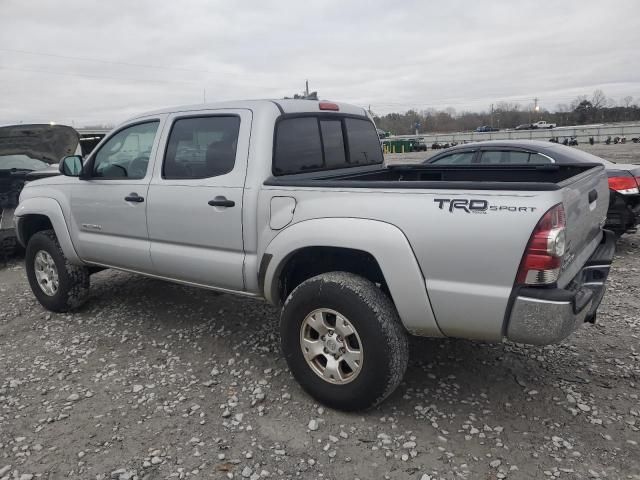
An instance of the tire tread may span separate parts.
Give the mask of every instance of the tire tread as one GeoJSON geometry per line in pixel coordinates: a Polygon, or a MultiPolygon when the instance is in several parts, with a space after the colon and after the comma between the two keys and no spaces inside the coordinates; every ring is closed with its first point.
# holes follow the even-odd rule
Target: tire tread
{"type": "MultiPolygon", "coordinates": [[[[32,262],[34,255],[30,248],[35,243],[41,238],[52,247],[55,251],[49,252],[53,256],[55,261],[57,257],[64,262],[64,272],[58,271],[59,278],[65,275],[68,277],[68,282],[60,279],[60,288],[63,288],[62,294],[62,298],[57,299],[52,296],[45,304],[41,299],[40,292],[37,292],[38,286],[33,284],[31,285],[35,295],[43,306],[48,309],[56,312],[63,313],[76,309],[86,302],[89,295],[90,281],[89,270],[85,267],[71,264],[66,258],[53,230],[43,230],[33,235],[27,247],[27,254],[25,258],[25,262],[32,262]],[[67,284],[65,289],[63,284],[67,284]]],[[[33,265],[27,265],[27,269],[31,269],[33,265]]]]}
{"type": "MultiPolygon", "coordinates": [[[[380,404],[384,400],[398,387],[402,380],[408,364],[409,356],[409,348],[407,335],[391,299],[373,283],[365,278],[348,272],[334,271],[310,278],[295,288],[284,303],[283,314],[291,302],[296,300],[299,295],[305,295],[318,284],[320,292],[326,284],[338,285],[348,293],[355,294],[362,302],[370,307],[374,311],[373,319],[377,324],[377,328],[381,331],[390,353],[389,375],[385,378],[386,383],[377,397],[371,400],[365,408],[373,407],[380,404]]],[[[346,406],[347,410],[352,409],[346,406]]]]}

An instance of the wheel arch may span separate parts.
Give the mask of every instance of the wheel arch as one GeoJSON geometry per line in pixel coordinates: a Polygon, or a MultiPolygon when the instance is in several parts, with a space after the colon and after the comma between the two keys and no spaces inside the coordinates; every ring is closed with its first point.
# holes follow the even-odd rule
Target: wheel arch
{"type": "Polygon", "coordinates": [[[364,250],[345,247],[329,246],[310,246],[300,248],[290,253],[280,264],[278,274],[278,282],[274,285],[277,289],[275,295],[281,305],[295,287],[314,276],[334,271],[343,271],[359,275],[382,287],[388,294],[388,286],[378,262],[370,253],[364,250]]]}
{"type": "Polygon", "coordinates": [[[18,240],[22,246],[26,248],[29,240],[34,234],[40,231],[53,229],[65,256],[72,264],[83,265],[73,245],[61,206],[55,199],[43,197],[35,197],[27,199],[20,203],[15,212],[16,233],[18,240]]]}
{"type": "Polygon", "coordinates": [[[409,243],[402,231],[396,226],[380,221],[355,218],[322,218],[296,223],[283,230],[268,244],[263,254],[259,273],[260,285],[267,300],[274,305],[282,305],[285,297],[296,285],[312,276],[330,271],[346,271],[361,275],[380,285],[390,296],[405,327],[411,333],[427,336],[442,336],[434,317],[426,290],[425,280],[409,243]],[[303,265],[297,273],[291,274],[292,265],[303,265]]]}

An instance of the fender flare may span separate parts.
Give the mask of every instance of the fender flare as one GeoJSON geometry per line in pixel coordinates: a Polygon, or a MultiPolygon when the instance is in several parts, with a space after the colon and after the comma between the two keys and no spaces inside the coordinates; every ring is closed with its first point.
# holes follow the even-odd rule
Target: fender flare
{"type": "Polygon", "coordinates": [[[46,197],[33,197],[23,200],[15,210],[16,228],[16,233],[19,241],[25,248],[26,246],[23,233],[25,217],[29,215],[40,215],[45,216],[50,220],[59,243],[67,260],[71,263],[77,265],[84,265],[79,257],[72,242],[62,209],[59,203],[54,199],[46,197]]]}
{"type": "Polygon", "coordinates": [[[373,220],[354,218],[323,218],[299,222],[282,230],[266,247],[263,257],[270,259],[264,275],[264,297],[275,306],[279,303],[278,294],[279,276],[287,262],[296,251],[309,247],[329,247],[346,248],[365,251],[375,258],[381,269],[401,320],[408,331],[416,335],[438,337],[444,336],[437,325],[427,293],[425,280],[413,251],[403,232],[397,227],[389,223],[373,220]]]}

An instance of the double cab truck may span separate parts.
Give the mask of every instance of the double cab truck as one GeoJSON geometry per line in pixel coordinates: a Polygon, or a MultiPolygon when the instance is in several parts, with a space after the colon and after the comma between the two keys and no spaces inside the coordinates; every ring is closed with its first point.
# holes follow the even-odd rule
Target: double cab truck
{"type": "Polygon", "coordinates": [[[385,165],[376,128],[364,109],[346,104],[311,100],[258,100],[170,108],[136,116],[111,132],[87,157],[67,156],[60,163],[60,175],[27,183],[15,213],[17,238],[26,248],[26,272],[34,295],[46,309],[64,313],[80,306],[87,298],[91,274],[99,269],[113,268],[161,279],[251,297],[260,297],[280,308],[281,348],[293,375],[306,391],[324,404],[347,411],[377,405],[399,385],[408,364],[408,335],[546,344],[561,341],[583,323],[595,321],[614,252],[614,236],[602,229],[609,201],[607,177],[601,164],[468,166],[464,165],[385,165]]]}

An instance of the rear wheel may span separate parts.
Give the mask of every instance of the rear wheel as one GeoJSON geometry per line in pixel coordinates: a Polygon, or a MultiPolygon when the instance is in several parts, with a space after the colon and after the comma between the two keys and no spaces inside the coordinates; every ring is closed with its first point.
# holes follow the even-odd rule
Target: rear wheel
{"type": "Polygon", "coordinates": [[[288,297],[281,315],[281,343],[286,360],[295,378],[308,393],[321,402],[331,407],[343,410],[356,410],[368,408],[378,404],[394,391],[402,379],[408,363],[408,339],[392,302],[375,284],[362,277],[347,272],[331,272],[314,277],[302,283],[288,297]]]}
{"type": "Polygon", "coordinates": [[[87,268],[70,264],[64,256],[55,234],[51,229],[34,234],[29,241],[26,250],[25,261],[28,280],[32,290],[37,299],[46,309],[56,312],[66,312],[78,307],[86,301],[89,291],[89,272],[87,268]]]}

